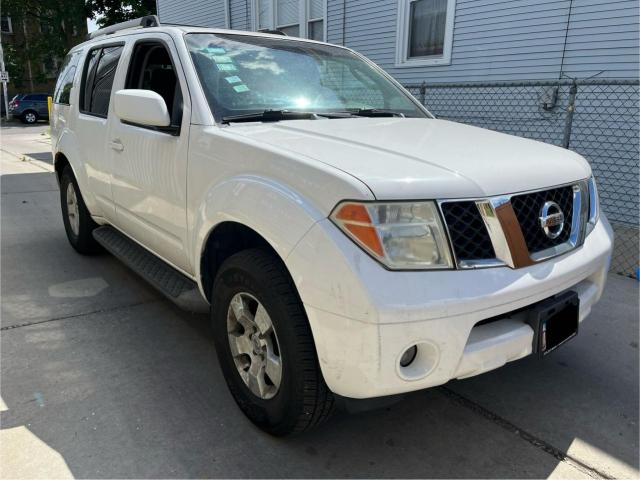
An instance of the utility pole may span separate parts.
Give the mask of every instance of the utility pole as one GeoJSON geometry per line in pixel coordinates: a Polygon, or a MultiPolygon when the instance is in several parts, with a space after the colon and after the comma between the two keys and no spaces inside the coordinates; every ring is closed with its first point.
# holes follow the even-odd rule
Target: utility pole
{"type": "MultiPolygon", "coordinates": [[[[5,110],[6,119],[9,120],[8,101],[7,84],[8,78],[7,80],[3,75],[2,82],[3,96],[4,100],[5,110]]],[[[1,39],[0,40],[0,72],[6,72],[5,67],[3,49],[1,39]]]]}

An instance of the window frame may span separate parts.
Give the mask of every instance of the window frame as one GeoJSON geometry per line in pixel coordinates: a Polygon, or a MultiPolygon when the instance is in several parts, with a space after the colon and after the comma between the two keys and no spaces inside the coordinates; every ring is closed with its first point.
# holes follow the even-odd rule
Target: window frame
{"type": "Polygon", "coordinates": [[[7,20],[8,28],[8,30],[2,30],[1,33],[6,34],[13,34],[12,21],[11,16],[7,15],[5,15],[1,16],[7,20]]]}
{"type": "MultiPolygon", "coordinates": [[[[64,65],[65,68],[73,68],[74,70],[71,80],[71,89],[76,81],[78,71],[82,58],[82,52],[78,50],[71,51],[66,55],[70,56],[70,60],[68,64],[64,65]],[[75,64],[74,61],[74,56],[75,58],[75,64]]],[[[71,95],[69,90],[69,102],[63,102],[59,101],[63,88],[65,84],[60,84],[58,89],[58,80],[56,80],[52,100],[53,104],[71,106],[71,95]]],[[[61,69],[58,75],[60,77],[64,72],[65,76],[60,80],[64,80],[68,74],[69,70],[61,69]]],[[[63,64],[66,59],[63,59],[63,64]]]]}
{"type": "MultiPolygon", "coordinates": [[[[89,73],[89,60],[91,52],[97,50],[101,50],[100,57],[93,68],[91,79],[95,82],[95,71],[99,65],[103,49],[113,47],[122,47],[123,50],[118,60],[118,64],[114,76],[114,81],[118,70],[120,67],[120,60],[125,52],[125,41],[115,42],[95,45],[87,50],[83,59],[82,74],[79,91],[78,104],[79,113],[99,118],[107,119],[109,112],[105,115],[95,113],[85,109],[84,101],[86,89],[86,84],[89,73]]],[[[111,97],[113,94],[113,84],[112,87],[109,104],[109,110],[111,107],[111,97]]]]}
{"type": "Polygon", "coordinates": [[[310,10],[310,0],[298,0],[298,23],[277,25],[277,0],[266,0],[271,2],[271,14],[269,20],[269,25],[266,27],[261,27],[259,21],[259,4],[260,0],[252,0],[251,30],[259,32],[266,30],[274,30],[298,25],[300,36],[295,38],[309,39],[309,23],[322,20],[323,22],[323,38],[322,42],[327,42],[327,6],[328,0],[323,0],[323,17],[310,18],[310,10]]]}
{"type": "Polygon", "coordinates": [[[447,8],[445,24],[445,35],[442,56],[409,57],[409,40],[411,3],[419,0],[398,0],[398,5],[396,39],[396,58],[395,67],[415,67],[445,65],[450,65],[453,42],[456,0],[447,0],[447,8]]]}

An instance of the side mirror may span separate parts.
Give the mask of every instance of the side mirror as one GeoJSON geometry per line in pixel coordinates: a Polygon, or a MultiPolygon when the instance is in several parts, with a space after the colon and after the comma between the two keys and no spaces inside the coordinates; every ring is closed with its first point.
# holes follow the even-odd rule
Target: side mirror
{"type": "Polygon", "coordinates": [[[115,95],[114,108],[115,114],[123,121],[145,126],[164,127],[170,126],[170,118],[166,104],[163,98],[157,93],[151,90],[133,89],[118,90],[115,95]]]}

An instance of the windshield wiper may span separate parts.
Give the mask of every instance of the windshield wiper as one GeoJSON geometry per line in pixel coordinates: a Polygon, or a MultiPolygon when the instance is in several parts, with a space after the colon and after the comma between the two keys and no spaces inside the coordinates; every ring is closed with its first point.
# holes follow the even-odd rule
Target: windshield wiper
{"type": "Polygon", "coordinates": [[[233,122],[244,122],[263,121],[267,122],[272,121],[290,120],[311,119],[317,119],[321,117],[333,117],[333,115],[308,111],[303,111],[280,109],[269,109],[262,112],[258,112],[227,116],[222,117],[222,121],[226,123],[233,122]]]}
{"type": "Polygon", "coordinates": [[[268,109],[261,112],[257,112],[226,116],[222,117],[223,123],[238,122],[253,122],[257,121],[270,122],[285,120],[317,119],[322,118],[346,118],[354,116],[371,117],[406,117],[403,113],[391,110],[379,109],[351,109],[343,111],[327,112],[300,111],[296,110],[278,109],[268,109]]]}
{"type": "Polygon", "coordinates": [[[355,110],[349,110],[349,113],[356,116],[371,117],[400,117],[404,118],[405,116],[403,113],[391,110],[386,109],[368,108],[363,108],[355,110]]]}

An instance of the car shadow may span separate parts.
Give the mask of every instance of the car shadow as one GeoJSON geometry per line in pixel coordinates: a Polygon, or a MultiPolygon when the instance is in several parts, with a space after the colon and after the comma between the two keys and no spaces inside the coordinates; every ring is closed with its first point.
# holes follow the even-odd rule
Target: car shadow
{"type": "Polygon", "coordinates": [[[30,157],[36,160],[44,162],[50,165],[51,165],[53,160],[51,151],[47,151],[45,152],[25,153],[25,156],[30,157]]]}

